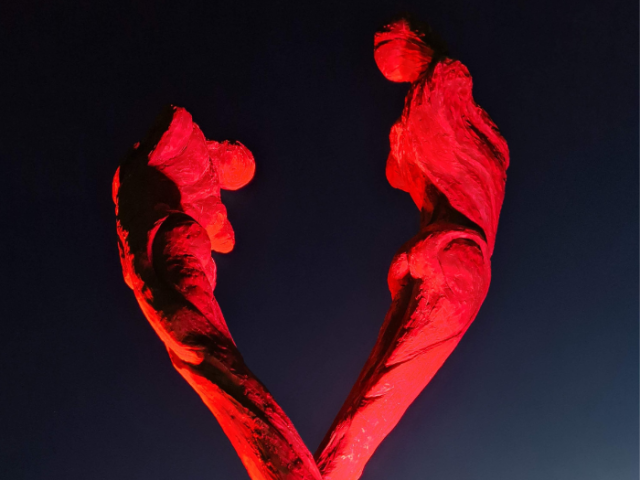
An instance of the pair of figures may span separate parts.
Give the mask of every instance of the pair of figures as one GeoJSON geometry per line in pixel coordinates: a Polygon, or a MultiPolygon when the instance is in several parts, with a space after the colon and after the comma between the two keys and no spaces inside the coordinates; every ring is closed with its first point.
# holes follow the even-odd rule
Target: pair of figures
{"type": "Polygon", "coordinates": [[[388,25],[374,36],[375,61],[387,80],[412,83],[400,118],[392,128],[386,174],[391,186],[408,192],[422,214],[419,232],[398,251],[389,270],[388,283],[393,301],[373,349],[355,385],[314,456],[308,450],[289,419],[264,386],[246,366],[234,342],[213,293],[216,281],[216,266],[209,252],[228,252],[234,247],[234,234],[220,196],[220,189],[236,190],[251,180],[255,169],[253,155],[240,143],[208,141],[184,108],[167,107],[142,143],[136,144],[117,170],[113,184],[121,262],[126,283],[134,292],[144,314],[166,346],[174,366],[202,398],[221,425],[253,480],[357,480],[372,454],[451,353],[475,317],[487,293],[490,280],[490,266],[508,166],[508,147],[492,120],[472,99],[472,80],[465,66],[448,57],[430,33],[403,19],[388,25]]]}

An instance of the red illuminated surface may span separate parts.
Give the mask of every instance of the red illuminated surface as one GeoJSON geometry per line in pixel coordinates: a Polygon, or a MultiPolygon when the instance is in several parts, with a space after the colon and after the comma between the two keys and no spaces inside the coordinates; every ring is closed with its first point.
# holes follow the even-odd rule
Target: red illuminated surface
{"type": "Polygon", "coordinates": [[[252,479],[302,479],[353,480],[359,478],[369,458],[451,353],[475,317],[487,293],[490,280],[490,262],[504,190],[508,160],[508,146],[487,114],[473,101],[471,76],[460,62],[443,57],[419,31],[402,19],[375,35],[375,61],[384,75],[391,81],[412,83],[402,115],[392,129],[386,173],[391,185],[409,193],[421,213],[421,230],[399,250],[390,267],[388,281],[393,301],[375,345],[353,389],[313,458],[282,409],[246,366],[230,334],[214,295],[216,268],[209,251],[228,252],[234,247],[234,234],[220,198],[220,189],[236,190],[252,179],[255,168],[253,155],[240,143],[208,141],[183,108],[167,107],[144,141],[134,147],[116,173],[113,184],[120,252],[125,281],[134,292],[144,314],[166,346],[175,368],[199,394],[227,434],[252,479]]]}

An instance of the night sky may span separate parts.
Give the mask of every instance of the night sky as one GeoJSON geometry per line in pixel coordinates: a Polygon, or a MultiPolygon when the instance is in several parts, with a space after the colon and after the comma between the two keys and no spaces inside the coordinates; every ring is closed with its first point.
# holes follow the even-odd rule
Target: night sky
{"type": "Polygon", "coordinates": [[[429,22],[474,76],[474,97],[496,122],[510,145],[511,163],[493,263],[493,282],[480,314],[456,350],[370,461],[362,480],[634,480],[638,478],[638,8],[636,0],[456,1],[244,2],[35,2],[10,0],[0,4],[1,159],[3,176],[1,253],[3,306],[0,342],[0,479],[246,480],[245,470],[211,413],[171,365],[166,350],[145,319],[120,273],[110,181],[121,158],[143,135],[166,103],[186,107],[209,139],[239,139],[254,153],[258,169],[253,182],[240,191],[223,193],[238,244],[230,255],[214,255],[219,270],[216,296],[243,357],[288,414],[313,452],[347,395],[373,345],[390,301],[385,275],[395,251],[418,230],[418,213],[408,194],[389,187],[384,175],[389,129],[401,113],[407,86],[386,81],[373,62],[373,33],[401,11],[429,22]]]}

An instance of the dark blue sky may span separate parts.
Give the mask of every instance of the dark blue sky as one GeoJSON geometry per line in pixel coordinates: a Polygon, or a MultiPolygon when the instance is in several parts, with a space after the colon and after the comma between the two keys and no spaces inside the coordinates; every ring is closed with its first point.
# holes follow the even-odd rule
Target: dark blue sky
{"type": "Polygon", "coordinates": [[[408,195],[388,186],[384,174],[389,129],[401,112],[407,86],[388,83],[376,69],[372,52],[373,32],[387,20],[403,10],[431,23],[473,75],[475,97],[500,127],[512,151],[506,194],[493,262],[493,282],[486,302],[460,345],[368,464],[363,480],[561,480],[638,479],[638,6],[636,1],[479,1],[241,2],[73,2],[65,4],[9,0],[0,5],[0,83],[3,93],[0,146],[3,175],[1,256],[3,304],[0,362],[0,477],[8,479],[121,480],[234,480],[248,477],[212,415],[172,367],[164,347],[148,325],[121,276],[109,184],[120,159],[168,102],[187,107],[208,138],[241,140],[256,155],[257,175],[246,189],[223,194],[238,239],[234,253],[215,256],[220,271],[216,296],[246,361],[288,413],[311,450],[315,449],[345,398],[373,344],[390,301],[385,273],[396,249],[417,231],[418,214],[408,195]]]}

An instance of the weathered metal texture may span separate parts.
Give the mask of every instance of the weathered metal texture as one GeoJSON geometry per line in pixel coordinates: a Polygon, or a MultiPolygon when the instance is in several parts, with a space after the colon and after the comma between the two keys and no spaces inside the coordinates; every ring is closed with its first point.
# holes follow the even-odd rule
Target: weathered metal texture
{"type": "Polygon", "coordinates": [[[165,344],[174,366],[196,391],[215,416],[233,445],[252,479],[321,479],[316,464],[291,422],[266,389],[246,366],[232,338],[213,293],[216,281],[216,267],[210,251],[227,252],[234,247],[234,235],[220,198],[220,189],[236,190],[252,179],[255,167],[253,156],[242,144],[208,142],[184,108],[169,107],[159,118],[145,140],[131,151],[116,173],[113,184],[120,252],[125,281],[133,290],[141,308],[153,328],[165,344]]]}
{"type": "Polygon", "coordinates": [[[324,480],[354,480],[359,478],[367,462],[380,443],[396,425],[408,407],[429,382],[456,346],[474,319],[486,295],[490,280],[490,259],[494,246],[499,214],[503,199],[509,156],[506,143],[489,117],[473,100],[471,75],[460,62],[446,58],[428,38],[428,33],[415,28],[404,19],[387,26],[374,37],[375,60],[382,73],[393,82],[412,82],[402,115],[393,127],[390,135],[391,151],[387,161],[386,174],[391,185],[409,193],[421,212],[421,225],[419,233],[403,246],[393,260],[388,277],[389,288],[393,299],[376,344],[351,392],[315,455],[324,480]]]}
{"type": "Polygon", "coordinates": [[[220,197],[220,189],[236,190],[251,180],[255,169],[253,155],[240,143],[207,141],[184,108],[168,107],[142,143],[135,145],[115,174],[113,189],[123,274],[149,322],[165,344],[174,366],[210,408],[235,448],[252,479],[357,480],[374,451],[446,360],[474,319],[486,295],[490,280],[490,265],[509,161],[506,143],[486,113],[473,101],[470,72],[459,62],[448,58],[430,34],[401,19],[375,35],[374,50],[378,67],[389,80],[412,83],[402,115],[392,129],[386,171],[390,185],[408,192],[421,212],[421,226],[418,234],[403,246],[393,260],[387,279],[393,300],[373,350],[349,396],[319,448],[314,460],[285,413],[244,363],[213,295],[217,270],[209,251],[228,252],[234,247],[234,234],[220,197]]]}

